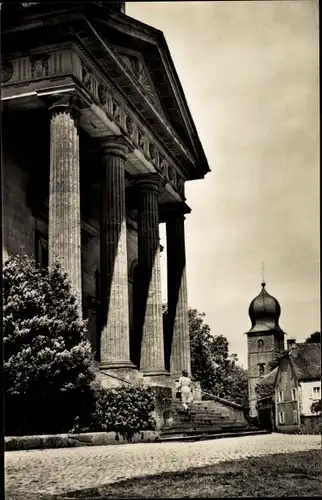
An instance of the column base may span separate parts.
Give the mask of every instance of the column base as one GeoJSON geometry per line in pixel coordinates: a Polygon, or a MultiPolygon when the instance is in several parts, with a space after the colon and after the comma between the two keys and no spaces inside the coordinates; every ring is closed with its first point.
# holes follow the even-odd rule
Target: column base
{"type": "Polygon", "coordinates": [[[106,361],[100,362],[99,367],[100,370],[119,369],[137,369],[136,365],[134,365],[131,361],[125,360],[126,361],[110,362],[106,361]]]}
{"type": "Polygon", "coordinates": [[[164,376],[169,377],[170,375],[170,374],[167,370],[163,369],[159,369],[161,370],[141,370],[141,373],[142,371],[144,377],[155,376],[164,376]]]}

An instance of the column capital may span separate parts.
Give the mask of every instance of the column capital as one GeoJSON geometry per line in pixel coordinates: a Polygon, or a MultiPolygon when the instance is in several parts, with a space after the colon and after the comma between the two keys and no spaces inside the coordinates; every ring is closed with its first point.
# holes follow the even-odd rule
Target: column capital
{"type": "Polygon", "coordinates": [[[167,222],[172,220],[181,218],[184,220],[186,219],[185,215],[191,213],[191,209],[186,203],[182,202],[176,203],[169,203],[162,205],[160,205],[160,222],[167,222]]]}
{"type": "Polygon", "coordinates": [[[59,113],[69,113],[78,124],[78,119],[80,118],[81,112],[80,113],[81,105],[81,101],[75,94],[67,93],[65,94],[61,94],[51,99],[51,105],[49,108],[52,117],[53,116],[59,113]]]}
{"type": "Polygon", "coordinates": [[[117,157],[121,158],[125,161],[128,154],[133,148],[129,142],[125,137],[121,136],[108,136],[103,138],[97,139],[97,143],[98,143],[105,157],[117,157]]]}
{"type": "Polygon", "coordinates": [[[136,187],[139,192],[155,192],[159,195],[161,184],[161,180],[158,174],[156,173],[153,173],[149,174],[145,174],[137,178],[135,184],[136,187]]]}

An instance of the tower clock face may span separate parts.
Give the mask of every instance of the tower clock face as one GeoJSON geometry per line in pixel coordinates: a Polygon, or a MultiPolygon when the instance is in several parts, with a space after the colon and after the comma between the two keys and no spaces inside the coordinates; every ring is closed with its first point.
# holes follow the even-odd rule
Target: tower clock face
{"type": "Polygon", "coordinates": [[[1,61],[1,65],[0,80],[3,84],[4,83],[10,80],[13,74],[13,68],[12,64],[8,61],[1,61]]]}

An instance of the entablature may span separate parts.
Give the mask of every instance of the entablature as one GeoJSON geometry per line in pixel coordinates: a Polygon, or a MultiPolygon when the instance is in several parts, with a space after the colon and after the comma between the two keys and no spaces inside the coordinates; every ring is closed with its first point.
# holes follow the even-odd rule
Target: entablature
{"type": "MultiPolygon", "coordinates": [[[[183,138],[181,132],[187,124],[185,114],[180,118],[180,112],[176,110],[175,101],[165,101],[160,107],[149,91],[150,89],[140,81],[141,73],[137,74],[126,62],[124,53],[132,48],[132,42],[127,40],[128,47],[121,47],[111,35],[118,32],[119,40],[123,40],[127,35],[123,34],[124,24],[133,24],[133,43],[140,38],[141,29],[146,32],[145,41],[152,48],[158,49],[158,42],[147,32],[159,32],[122,14],[108,13],[105,8],[94,6],[95,1],[92,6],[79,4],[65,8],[51,5],[51,9],[43,9],[40,4],[23,18],[19,20],[13,15],[9,22],[5,22],[3,42],[6,55],[15,53],[23,47],[26,57],[33,52],[40,54],[46,45],[49,53],[56,50],[62,41],[77,42],[78,53],[83,65],[91,67],[92,76],[97,78],[99,73],[122,101],[122,106],[126,105],[140,120],[146,130],[161,142],[164,149],[178,167],[185,180],[200,178],[209,170],[205,159],[200,160],[190,140],[183,138]],[[170,119],[166,116],[170,108],[172,113],[179,113],[170,119]],[[180,124],[181,128],[178,135],[176,129],[180,124]]],[[[164,67],[160,75],[153,62],[157,56],[160,65],[162,65],[162,48],[160,53],[151,54],[145,76],[149,77],[149,72],[154,75],[158,74],[156,82],[164,99],[169,99],[172,91],[163,81],[169,69],[164,67]]],[[[91,78],[88,74],[85,78],[89,91],[97,97],[97,88],[92,89],[91,78]]],[[[39,72],[42,64],[37,60],[33,63],[34,71],[39,72]]],[[[140,59],[140,47],[133,47],[133,55],[140,59]]],[[[175,99],[181,102],[180,93],[175,87],[175,99]]],[[[50,62],[43,61],[44,68],[50,66],[50,62]]]]}
{"type": "Polygon", "coordinates": [[[184,197],[184,178],[179,167],[170,156],[160,141],[152,135],[150,131],[135,113],[129,109],[120,96],[104,78],[79,51],[78,47],[74,44],[68,47],[65,43],[62,47],[49,51],[49,47],[43,47],[27,56],[17,57],[6,60],[6,71],[2,76],[2,100],[7,102],[21,98],[21,104],[26,97],[34,98],[32,106],[37,106],[36,100],[42,99],[65,92],[73,92],[79,95],[83,102],[80,124],[83,129],[93,138],[98,138],[113,134],[118,135],[124,135],[131,143],[134,149],[130,153],[125,168],[132,177],[148,171],[157,171],[161,176],[169,195],[180,200],[184,197]]]}

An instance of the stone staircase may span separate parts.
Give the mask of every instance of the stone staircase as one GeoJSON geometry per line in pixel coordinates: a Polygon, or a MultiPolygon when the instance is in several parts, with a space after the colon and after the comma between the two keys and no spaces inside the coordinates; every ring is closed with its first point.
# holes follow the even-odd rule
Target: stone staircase
{"type": "Polygon", "coordinates": [[[267,433],[267,431],[260,431],[250,428],[244,417],[242,410],[232,403],[231,405],[218,400],[205,401],[195,402],[190,406],[188,415],[185,414],[180,403],[176,401],[173,402],[172,409],[172,422],[162,428],[161,441],[184,440],[197,440],[254,434],[260,434],[267,433]]]}

